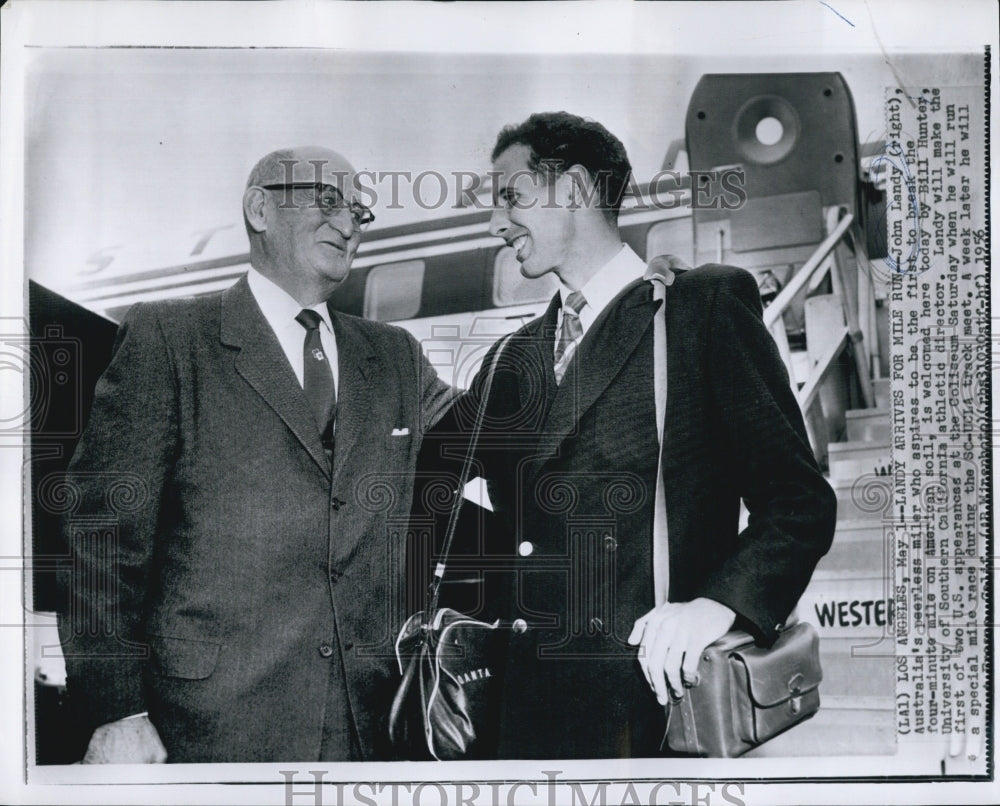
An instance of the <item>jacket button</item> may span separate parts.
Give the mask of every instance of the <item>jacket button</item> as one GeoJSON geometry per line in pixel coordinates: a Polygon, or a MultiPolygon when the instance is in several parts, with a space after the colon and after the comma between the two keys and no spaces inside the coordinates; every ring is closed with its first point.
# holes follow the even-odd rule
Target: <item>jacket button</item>
{"type": "Polygon", "coordinates": [[[618,544],[616,539],[610,534],[605,534],[603,537],[606,550],[612,551],[616,550],[618,544]]]}
{"type": "Polygon", "coordinates": [[[333,649],[330,645],[326,644],[322,644],[318,650],[320,655],[324,658],[330,658],[333,654],[333,649]]]}
{"type": "Polygon", "coordinates": [[[525,557],[529,556],[533,553],[534,549],[534,545],[529,541],[524,541],[519,544],[517,549],[520,556],[525,557]]]}
{"type": "Polygon", "coordinates": [[[512,624],[512,631],[515,633],[522,633],[526,632],[527,628],[527,624],[525,620],[520,618],[515,620],[512,624]]]}

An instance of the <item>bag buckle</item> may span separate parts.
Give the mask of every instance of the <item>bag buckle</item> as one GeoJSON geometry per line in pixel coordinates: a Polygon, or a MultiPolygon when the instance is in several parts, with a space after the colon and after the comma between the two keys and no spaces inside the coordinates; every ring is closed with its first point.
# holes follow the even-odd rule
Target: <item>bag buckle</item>
{"type": "Polygon", "coordinates": [[[792,714],[797,714],[801,711],[802,693],[802,685],[804,681],[804,676],[800,673],[796,673],[788,682],[788,689],[791,695],[790,704],[790,709],[792,714]]]}

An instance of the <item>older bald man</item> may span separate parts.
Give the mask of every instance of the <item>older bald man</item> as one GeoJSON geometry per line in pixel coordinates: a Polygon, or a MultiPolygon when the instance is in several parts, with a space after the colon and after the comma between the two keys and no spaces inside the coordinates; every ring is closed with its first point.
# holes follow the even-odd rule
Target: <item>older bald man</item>
{"type": "Polygon", "coordinates": [[[340,314],[326,302],[346,276],[371,213],[357,198],[353,167],[336,152],[312,147],[273,152],[255,165],[242,198],[252,269],[222,294],[134,306],[122,324],[112,361],[97,387],[93,410],[67,477],[77,504],[64,523],[74,571],[67,583],[67,610],[61,621],[71,694],[94,729],[85,762],[370,760],[387,757],[385,720],[396,679],[392,649],[404,563],[401,529],[409,512],[413,470],[423,428],[437,419],[450,402],[450,391],[431,368],[413,337],[401,329],[340,314]]]}

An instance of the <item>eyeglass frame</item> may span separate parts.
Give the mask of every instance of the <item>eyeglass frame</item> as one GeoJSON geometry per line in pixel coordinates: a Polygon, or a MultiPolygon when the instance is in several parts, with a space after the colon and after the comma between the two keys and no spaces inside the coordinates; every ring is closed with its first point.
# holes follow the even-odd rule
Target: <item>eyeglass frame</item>
{"type": "MultiPolygon", "coordinates": [[[[291,183],[260,185],[262,189],[270,191],[293,191],[297,189],[312,189],[316,195],[316,204],[324,216],[331,217],[343,209],[349,211],[354,225],[360,231],[365,231],[375,219],[375,215],[369,207],[353,200],[348,203],[340,189],[327,183],[317,182],[295,182],[291,183]],[[327,189],[335,192],[339,198],[339,203],[328,208],[319,201],[320,194],[327,189]]],[[[282,205],[284,207],[296,205],[282,205]]]]}

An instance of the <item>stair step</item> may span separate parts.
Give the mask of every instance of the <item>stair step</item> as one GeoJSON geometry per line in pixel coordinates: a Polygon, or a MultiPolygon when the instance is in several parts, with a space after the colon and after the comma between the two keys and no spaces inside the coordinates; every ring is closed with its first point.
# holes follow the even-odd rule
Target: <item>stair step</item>
{"type": "Polygon", "coordinates": [[[885,530],[881,521],[873,521],[869,519],[854,519],[842,518],[837,521],[834,543],[874,543],[881,546],[885,540],[885,530]]]}
{"type": "Polygon", "coordinates": [[[882,638],[892,639],[891,609],[892,581],[877,573],[852,571],[816,569],[795,610],[800,620],[814,625],[822,641],[829,637],[855,639],[861,644],[871,645],[882,638]]]}
{"type": "Polygon", "coordinates": [[[887,539],[885,529],[880,520],[838,520],[833,542],[829,551],[817,564],[817,572],[844,572],[853,571],[855,576],[866,577],[890,573],[892,560],[888,555],[887,539]]]}
{"type": "Polygon", "coordinates": [[[891,449],[889,443],[851,442],[829,443],[829,461],[830,477],[839,479],[854,478],[866,474],[878,475],[879,472],[887,473],[891,471],[891,449]]]}
{"type": "Polygon", "coordinates": [[[847,520],[865,520],[879,522],[890,512],[892,501],[892,481],[890,477],[865,474],[861,476],[848,478],[832,478],[827,480],[837,496],[837,513],[838,521],[847,520]]]}
{"type": "Polygon", "coordinates": [[[857,755],[874,755],[891,754],[896,751],[896,715],[894,709],[840,708],[830,707],[821,694],[821,705],[818,714],[749,752],[743,756],[752,758],[857,755]]]}
{"type": "Polygon", "coordinates": [[[829,552],[820,560],[816,568],[817,572],[829,572],[852,571],[856,574],[890,574],[892,558],[887,556],[888,550],[880,533],[877,540],[851,541],[837,534],[829,552]]]}
{"type": "Polygon", "coordinates": [[[872,409],[849,410],[845,412],[847,439],[851,441],[856,441],[888,443],[891,439],[890,411],[876,408],[872,409]]]}
{"type": "Polygon", "coordinates": [[[821,698],[822,704],[827,710],[842,711],[890,712],[895,713],[895,693],[881,695],[860,697],[850,697],[829,695],[821,698]]]}
{"type": "Polygon", "coordinates": [[[894,647],[889,642],[881,650],[884,654],[879,655],[863,654],[865,640],[859,641],[852,638],[838,638],[826,637],[820,643],[820,659],[823,677],[820,687],[821,696],[825,704],[830,696],[849,698],[869,697],[895,697],[895,666],[894,647]]]}
{"type": "Polygon", "coordinates": [[[892,469],[891,464],[891,458],[887,448],[884,454],[862,458],[839,458],[835,461],[831,456],[829,463],[830,478],[853,479],[863,475],[889,475],[892,469]]]}
{"type": "Polygon", "coordinates": [[[816,571],[813,575],[811,584],[815,582],[820,583],[839,583],[854,582],[867,585],[878,583],[888,590],[892,581],[884,575],[878,572],[868,571],[830,571],[824,572],[816,571]]]}
{"type": "Polygon", "coordinates": [[[876,443],[865,441],[847,441],[843,442],[831,442],[829,446],[830,454],[838,459],[848,459],[870,457],[884,455],[888,456],[891,450],[890,444],[880,442],[876,443]]]}

